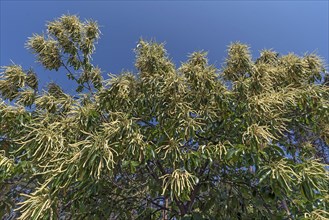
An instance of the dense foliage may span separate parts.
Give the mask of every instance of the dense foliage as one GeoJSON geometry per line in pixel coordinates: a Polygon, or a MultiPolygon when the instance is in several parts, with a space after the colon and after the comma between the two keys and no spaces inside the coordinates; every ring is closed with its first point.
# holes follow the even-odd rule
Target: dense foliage
{"type": "Polygon", "coordinates": [[[92,64],[92,57],[100,32],[95,21],[80,21],[77,16],[66,15],[47,24],[47,32],[43,35],[36,34],[29,38],[26,45],[36,56],[37,60],[48,70],[54,70],[76,82],[76,94],[68,94],[58,85],[50,83],[46,90],[39,91],[37,74],[31,69],[27,70],[16,64],[3,67],[0,77],[0,213],[5,218],[34,219],[262,219],[329,219],[329,179],[328,166],[329,124],[329,79],[322,60],[316,54],[306,54],[301,57],[294,54],[281,55],[271,50],[262,50],[258,59],[252,59],[248,46],[236,42],[229,46],[227,59],[220,70],[207,62],[207,52],[195,52],[178,68],[172,63],[162,44],[140,40],[135,50],[137,73],[126,72],[103,79],[101,70],[92,64]]]}

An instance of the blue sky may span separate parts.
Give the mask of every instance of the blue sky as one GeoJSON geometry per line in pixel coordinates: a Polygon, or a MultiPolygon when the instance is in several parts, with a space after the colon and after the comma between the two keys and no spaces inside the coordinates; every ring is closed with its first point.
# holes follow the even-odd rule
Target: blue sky
{"type": "Polygon", "coordinates": [[[24,48],[24,44],[29,36],[33,33],[41,33],[45,28],[45,23],[66,13],[79,15],[81,19],[91,18],[98,21],[101,26],[102,36],[96,47],[93,63],[99,66],[105,73],[118,73],[124,70],[134,70],[134,55],[133,50],[139,38],[152,39],[161,42],[166,42],[166,49],[177,66],[186,59],[188,54],[197,50],[204,50],[209,52],[209,61],[220,69],[225,59],[227,45],[234,41],[238,41],[248,44],[251,48],[254,57],[259,56],[259,51],[265,48],[272,48],[281,54],[292,52],[302,56],[305,52],[316,51],[328,64],[329,56],[329,20],[328,16],[329,10],[328,1],[188,1],[34,1],[1,1],[1,49],[0,66],[9,65],[11,60],[27,69],[33,66],[41,80],[41,86],[47,82],[54,81],[64,86],[65,90],[69,92],[73,90],[73,82],[67,82],[65,69],[62,69],[58,72],[45,71],[40,65],[36,63],[33,55],[24,48]]]}

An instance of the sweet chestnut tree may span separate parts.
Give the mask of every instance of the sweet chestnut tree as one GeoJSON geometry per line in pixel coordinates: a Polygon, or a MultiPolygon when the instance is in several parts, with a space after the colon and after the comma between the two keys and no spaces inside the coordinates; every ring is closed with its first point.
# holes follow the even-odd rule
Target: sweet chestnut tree
{"type": "Polygon", "coordinates": [[[230,44],[226,61],[219,69],[207,62],[207,52],[200,51],[190,54],[187,61],[176,67],[168,56],[163,44],[141,39],[136,48],[135,72],[129,72],[103,77],[103,71],[92,63],[92,55],[100,35],[97,22],[90,20],[82,21],[75,15],[65,15],[47,24],[44,35],[35,34],[27,41],[26,46],[45,69],[56,71],[76,83],[76,93],[68,94],[57,84],[49,82],[47,89],[41,90],[36,73],[31,69],[26,70],[20,65],[3,66],[0,75],[0,214],[5,219],[237,219],[329,219],[329,175],[328,171],[329,119],[329,80],[324,61],[315,54],[300,56],[293,54],[281,55],[271,50],[263,50],[258,58],[252,58],[248,46],[238,42],[230,44]]]}

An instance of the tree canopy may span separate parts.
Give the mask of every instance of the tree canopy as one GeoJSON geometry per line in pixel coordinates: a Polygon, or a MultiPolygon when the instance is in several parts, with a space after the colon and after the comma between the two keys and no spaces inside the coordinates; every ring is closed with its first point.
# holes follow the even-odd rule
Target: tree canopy
{"type": "Polygon", "coordinates": [[[14,218],[23,219],[329,219],[329,175],[328,171],[329,149],[329,78],[324,61],[315,54],[298,55],[291,53],[283,56],[272,50],[263,50],[258,58],[252,58],[248,45],[236,42],[229,45],[225,62],[219,69],[208,63],[206,52],[200,51],[190,54],[187,61],[176,67],[165,50],[164,44],[140,39],[136,49],[135,72],[125,72],[103,78],[103,70],[92,63],[92,55],[100,35],[97,22],[90,20],[82,21],[75,15],[65,15],[47,24],[45,34],[35,34],[27,41],[26,46],[45,69],[52,70],[76,82],[76,93],[66,94],[59,84],[49,83],[46,89],[41,90],[35,71],[15,64],[2,67],[0,78],[0,213],[4,219],[14,218]]]}

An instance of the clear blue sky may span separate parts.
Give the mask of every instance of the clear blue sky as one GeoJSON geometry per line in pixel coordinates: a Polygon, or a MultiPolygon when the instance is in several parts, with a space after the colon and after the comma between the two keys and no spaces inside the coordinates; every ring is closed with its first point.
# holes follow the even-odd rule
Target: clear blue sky
{"type": "Polygon", "coordinates": [[[42,85],[51,80],[63,85],[66,91],[72,91],[73,84],[67,82],[64,68],[57,72],[48,72],[35,62],[34,56],[24,48],[24,44],[29,36],[33,33],[41,33],[45,28],[45,22],[50,21],[66,13],[77,14],[83,19],[94,18],[101,26],[102,35],[98,44],[94,58],[94,64],[98,65],[106,73],[118,73],[122,70],[134,70],[134,56],[133,49],[140,37],[147,39],[155,39],[160,42],[166,41],[166,49],[178,67],[181,61],[185,61],[188,54],[196,50],[204,50],[209,52],[210,63],[220,67],[225,58],[227,45],[234,41],[240,41],[250,46],[254,57],[258,57],[260,49],[271,48],[282,54],[293,52],[299,55],[315,51],[328,63],[329,57],[329,31],[328,16],[329,10],[328,1],[188,1],[40,1],[1,1],[1,66],[10,64],[11,60],[27,69],[33,66],[41,80],[42,85]]]}

